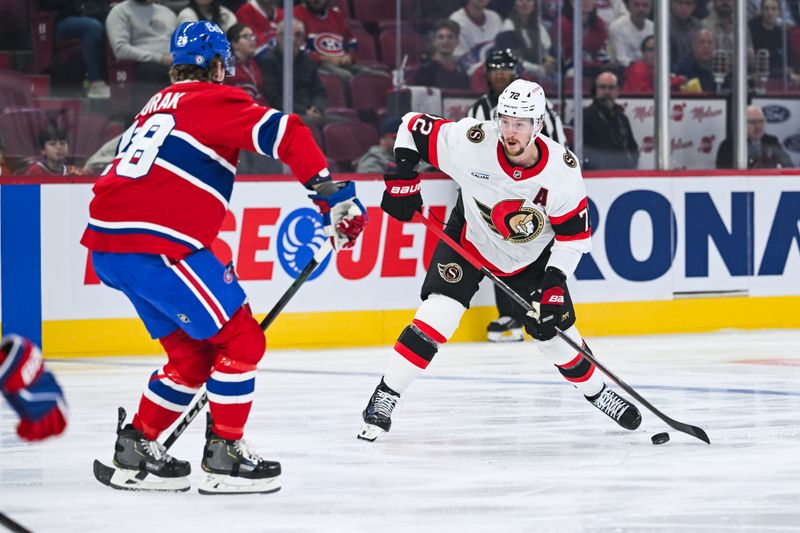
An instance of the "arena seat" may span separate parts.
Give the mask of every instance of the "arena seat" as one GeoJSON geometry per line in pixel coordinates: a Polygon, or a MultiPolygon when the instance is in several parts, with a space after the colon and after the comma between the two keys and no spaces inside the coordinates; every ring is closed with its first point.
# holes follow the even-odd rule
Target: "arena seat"
{"type": "MultiPolygon", "coordinates": [[[[401,48],[402,54],[408,56],[407,64],[411,65],[419,63],[421,55],[424,51],[425,45],[421,36],[417,32],[401,30],[401,48]]],[[[391,69],[395,68],[396,32],[395,28],[390,28],[383,31],[379,36],[380,55],[381,61],[391,69]]]]}
{"type": "MultiPolygon", "coordinates": [[[[354,18],[364,23],[378,23],[384,20],[391,20],[396,18],[395,1],[387,2],[382,2],[374,0],[354,0],[354,18]]],[[[404,20],[410,20],[413,16],[414,4],[414,0],[402,0],[401,9],[401,15],[404,20]]]]}
{"type": "Polygon", "coordinates": [[[360,123],[343,122],[326,125],[323,130],[323,135],[327,152],[327,156],[336,162],[339,169],[345,172],[353,170],[353,161],[359,158],[372,146],[378,143],[378,134],[374,127],[368,124],[360,123]]]}
{"type": "Polygon", "coordinates": [[[347,107],[346,99],[342,83],[338,78],[333,75],[320,72],[320,78],[325,90],[327,98],[327,103],[328,107],[347,107]]]}
{"type": "Polygon", "coordinates": [[[393,86],[392,81],[389,77],[371,74],[359,74],[350,78],[349,85],[354,109],[359,112],[368,112],[377,113],[379,109],[387,107],[388,93],[392,90],[393,86]]]}
{"type": "Polygon", "coordinates": [[[17,158],[22,159],[38,155],[39,149],[37,140],[39,133],[48,123],[46,113],[39,109],[14,109],[0,115],[0,136],[5,144],[5,155],[10,158],[17,158]]]}
{"type": "Polygon", "coordinates": [[[34,84],[28,77],[21,73],[13,70],[5,69],[0,70],[0,113],[7,109],[33,107],[34,84]]]}
{"type": "Polygon", "coordinates": [[[110,122],[107,116],[98,113],[87,111],[76,113],[65,113],[57,119],[57,125],[66,131],[69,144],[69,152],[70,158],[80,165],[109,140],[122,132],[122,127],[118,124],[110,122]]]}

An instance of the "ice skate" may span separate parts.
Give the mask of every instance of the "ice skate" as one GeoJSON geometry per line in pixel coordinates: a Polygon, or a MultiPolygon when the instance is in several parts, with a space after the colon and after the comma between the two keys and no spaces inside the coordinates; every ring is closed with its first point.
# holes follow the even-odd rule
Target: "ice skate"
{"type": "Polygon", "coordinates": [[[586,397],[592,404],[615,421],[622,427],[629,430],[634,430],[638,428],[641,422],[641,415],[637,407],[604,385],[604,387],[598,395],[591,397],[586,397]]]}
{"type": "Polygon", "coordinates": [[[487,327],[487,337],[489,342],[516,342],[524,340],[523,332],[521,323],[512,317],[502,316],[489,323],[487,327]]]}
{"type": "Polygon", "coordinates": [[[113,462],[114,468],[109,467],[95,460],[94,472],[97,479],[102,483],[121,490],[164,491],[184,492],[190,489],[190,483],[188,477],[191,471],[190,463],[169,456],[162,444],[155,440],[149,440],[131,424],[124,425],[125,413],[124,408],[119,408],[119,417],[113,462]]]}
{"type": "Polygon", "coordinates": [[[382,379],[380,383],[371,397],[368,404],[362,414],[362,417],[364,422],[357,436],[360,440],[374,441],[382,434],[389,431],[391,427],[391,414],[397,403],[400,396],[387,386],[382,379]]]}
{"type": "Polygon", "coordinates": [[[215,434],[212,429],[212,419],[208,416],[206,439],[202,462],[204,477],[198,490],[200,494],[210,495],[221,494],[246,494],[271,493],[280,490],[280,481],[281,467],[279,462],[264,460],[251,450],[248,442],[243,439],[237,440],[227,440],[215,434]]]}

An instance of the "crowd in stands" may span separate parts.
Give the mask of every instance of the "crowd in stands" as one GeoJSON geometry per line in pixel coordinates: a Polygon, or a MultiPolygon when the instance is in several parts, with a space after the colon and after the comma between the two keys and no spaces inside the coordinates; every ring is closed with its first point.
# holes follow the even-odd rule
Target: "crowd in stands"
{"type": "MultiPolygon", "coordinates": [[[[599,160],[614,168],[635,168],[639,150],[626,129],[617,96],[653,95],[655,56],[653,0],[583,0],[577,13],[571,0],[402,0],[404,14],[401,21],[393,20],[395,2],[371,0],[295,0],[293,28],[284,28],[283,2],[265,0],[38,0],[29,3],[30,20],[52,25],[52,35],[34,41],[34,54],[39,54],[43,42],[51,39],[49,55],[73,48],[83,78],[77,108],[98,110],[112,120],[102,130],[107,137],[94,140],[96,150],[120,133],[151,95],[168,84],[170,38],[176,26],[185,21],[210,20],[225,31],[236,59],[236,73],[225,82],[242,88],[260,104],[281,108],[283,100],[283,31],[292,31],[294,84],[293,107],[324,145],[326,128],[347,123],[367,123],[373,131],[364,133],[357,157],[331,155],[331,163],[346,171],[387,166],[381,156],[390,154],[388,126],[398,119],[387,115],[387,92],[398,78],[394,57],[395,35],[401,33],[405,84],[464,91],[477,98],[471,114],[487,119],[501,89],[517,76],[540,82],[551,100],[564,98],[555,89],[566,87],[573,72],[573,20],[577,15],[584,21],[582,71],[596,92],[586,99],[585,142],[594,137],[595,123],[613,121],[612,132],[601,140],[610,146],[585,146],[587,169],[599,160]]],[[[731,84],[734,0],[668,0],[671,85],[673,94],[726,94],[731,84]]],[[[800,82],[796,69],[800,64],[800,1],[747,0],[747,58],[749,72],[797,90],[800,82]]],[[[7,138],[4,173],[39,171],[58,174],[80,172],[65,164],[72,161],[89,173],[98,167],[82,167],[91,153],[59,158],[40,141],[61,143],[51,108],[46,121],[36,120],[28,153],[10,152],[7,138]],[[39,165],[31,168],[33,156],[39,165]]],[[[37,75],[55,66],[51,64],[19,69],[37,75]]],[[[0,135],[9,133],[0,120],[0,135]]],[[[775,157],[776,164],[784,166],[787,160],[775,157]]],[[[550,106],[548,115],[558,117],[550,106]]]]}

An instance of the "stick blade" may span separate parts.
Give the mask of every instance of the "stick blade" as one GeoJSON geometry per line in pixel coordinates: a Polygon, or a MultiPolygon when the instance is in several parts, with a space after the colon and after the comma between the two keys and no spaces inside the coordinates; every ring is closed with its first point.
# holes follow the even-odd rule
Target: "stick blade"
{"type": "Polygon", "coordinates": [[[670,419],[672,423],[668,423],[672,428],[687,434],[696,438],[710,445],[710,440],[706,432],[702,428],[670,419]]]}
{"type": "Polygon", "coordinates": [[[93,472],[96,479],[103,484],[107,486],[111,486],[111,479],[114,473],[114,469],[105,465],[98,460],[94,460],[93,467],[93,472]]]}

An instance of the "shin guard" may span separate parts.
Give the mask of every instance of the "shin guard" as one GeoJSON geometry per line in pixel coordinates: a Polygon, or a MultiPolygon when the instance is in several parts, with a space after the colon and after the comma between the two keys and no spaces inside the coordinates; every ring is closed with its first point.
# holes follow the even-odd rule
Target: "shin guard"
{"type": "Polygon", "coordinates": [[[208,340],[216,347],[218,355],[206,384],[208,393],[210,410],[213,420],[213,432],[224,439],[233,440],[241,440],[254,395],[256,368],[264,353],[266,346],[264,334],[258,323],[251,314],[249,306],[245,305],[225,325],[220,332],[208,340]]]}

